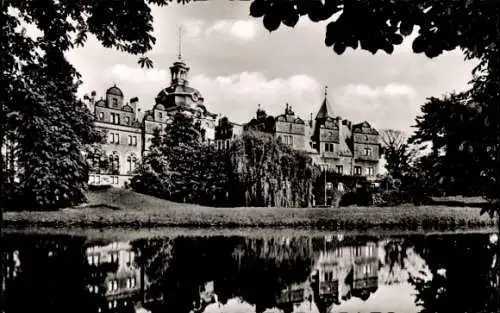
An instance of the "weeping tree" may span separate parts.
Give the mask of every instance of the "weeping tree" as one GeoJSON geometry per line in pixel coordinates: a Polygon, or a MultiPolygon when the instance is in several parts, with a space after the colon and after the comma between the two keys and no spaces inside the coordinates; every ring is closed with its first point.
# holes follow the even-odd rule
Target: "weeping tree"
{"type": "Polygon", "coordinates": [[[292,150],[275,139],[273,135],[264,132],[254,131],[246,131],[241,138],[234,141],[229,152],[233,171],[232,176],[233,186],[238,186],[239,193],[236,197],[239,205],[254,206],[311,206],[313,183],[317,174],[317,170],[312,164],[312,160],[304,153],[292,150]]]}

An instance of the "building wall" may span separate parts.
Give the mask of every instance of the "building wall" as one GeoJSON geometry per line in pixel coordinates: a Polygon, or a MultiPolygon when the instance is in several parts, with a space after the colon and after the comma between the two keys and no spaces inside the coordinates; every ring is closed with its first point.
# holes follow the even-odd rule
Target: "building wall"
{"type": "Polygon", "coordinates": [[[132,112],[125,111],[117,107],[105,107],[95,106],[95,116],[98,122],[102,122],[113,123],[112,114],[113,113],[120,115],[119,121],[120,119],[120,125],[131,126],[135,119],[135,112],[131,111],[132,112]]]}
{"type": "Polygon", "coordinates": [[[102,148],[106,155],[115,154],[119,155],[119,175],[130,175],[137,165],[129,162],[128,163],[128,158],[136,157],[136,163],[140,162],[142,155],[142,133],[140,127],[133,127],[97,122],[96,127],[106,132],[106,143],[102,144],[102,148]]]}

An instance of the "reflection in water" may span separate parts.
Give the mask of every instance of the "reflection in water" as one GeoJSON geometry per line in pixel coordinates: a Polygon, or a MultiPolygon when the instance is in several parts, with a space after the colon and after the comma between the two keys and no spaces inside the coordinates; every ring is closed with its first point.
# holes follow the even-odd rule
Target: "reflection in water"
{"type": "Polygon", "coordinates": [[[150,238],[126,242],[97,241],[75,236],[7,235],[2,243],[5,263],[2,287],[4,312],[186,312],[374,312],[493,312],[497,310],[494,244],[487,235],[457,235],[396,237],[390,238],[329,236],[277,237],[254,238],[236,237],[196,237],[150,238]]]}

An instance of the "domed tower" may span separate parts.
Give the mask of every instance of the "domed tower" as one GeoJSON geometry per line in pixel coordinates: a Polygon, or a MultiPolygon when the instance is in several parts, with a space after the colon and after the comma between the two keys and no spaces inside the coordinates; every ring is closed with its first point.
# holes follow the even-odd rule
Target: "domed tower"
{"type": "Polygon", "coordinates": [[[106,91],[106,102],[108,107],[113,108],[119,108],[123,106],[123,94],[121,90],[115,84],[106,91]]]}
{"type": "Polygon", "coordinates": [[[197,89],[188,86],[188,75],[190,68],[182,58],[181,52],[180,35],[179,33],[179,48],[178,59],[174,62],[170,68],[171,76],[171,80],[170,85],[159,92],[156,98],[156,105],[160,105],[167,110],[173,108],[198,110],[199,109],[206,111],[204,104],[204,99],[201,94],[197,89]]]}
{"type": "Polygon", "coordinates": [[[181,59],[181,55],[179,55],[177,61],[173,63],[174,64],[170,67],[171,75],[171,85],[174,85],[187,86],[188,84],[187,76],[190,68],[187,65],[184,60],[181,59]]]}

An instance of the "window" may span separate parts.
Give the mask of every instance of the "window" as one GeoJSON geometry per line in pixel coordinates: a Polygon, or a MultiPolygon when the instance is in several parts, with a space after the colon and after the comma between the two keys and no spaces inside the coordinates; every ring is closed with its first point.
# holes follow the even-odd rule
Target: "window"
{"type": "Polygon", "coordinates": [[[159,119],[162,119],[163,117],[163,116],[162,112],[159,112],[158,116],[159,114],[159,119]]]}
{"type": "Polygon", "coordinates": [[[92,164],[92,168],[96,170],[100,168],[101,155],[97,154],[96,153],[93,157],[92,164]]]}
{"type": "Polygon", "coordinates": [[[126,124],[129,125],[131,120],[129,116],[127,116],[126,119],[126,124]]]}
{"type": "Polygon", "coordinates": [[[336,168],[337,173],[342,174],[343,174],[343,166],[341,165],[337,165],[336,168]]]}
{"type": "Polygon", "coordinates": [[[100,112],[99,115],[99,119],[102,120],[104,119],[104,112],[100,112]]]}
{"type": "Polygon", "coordinates": [[[325,152],[334,152],[334,144],[332,143],[325,143],[325,152]]]}
{"type": "Polygon", "coordinates": [[[361,173],[361,167],[359,166],[355,166],[355,175],[361,175],[362,171],[361,173]]]}
{"type": "Polygon", "coordinates": [[[135,154],[132,154],[127,157],[127,159],[128,171],[131,172],[135,170],[137,162],[137,156],[136,158],[135,154]]]}
{"type": "Polygon", "coordinates": [[[283,140],[284,144],[289,145],[293,145],[293,136],[289,135],[283,135],[283,140]]]}
{"type": "Polygon", "coordinates": [[[119,180],[118,176],[112,176],[112,184],[118,185],[119,181],[119,180]]]}
{"type": "Polygon", "coordinates": [[[89,255],[87,260],[89,265],[98,265],[99,263],[99,255],[89,255]]]}
{"type": "Polygon", "coordinates": [[[135,253],[132,251],[131,250],[128,254],[128,261],[129,265],[132,265],[135,260],[135,253]]]}
{"type": "Polygon", "coordinates": [[[95,176],[95,182],[96,184],[100,184],[100,176],[95,176]]]}
{"type": "Polygon", "coordinates": [[[218,150],[222,150],[223,142],[221,140],[217,140],[217,148],[218,150]]]}
{"type": "Polygon", "coordinates": [[[116,124],[120,124],[120,117],[119,113],[110,113],[110,117],[111,123],[116,124]]]}
{"type": "Polygon", "coordinates": [[[128,144],[132,146],[137,146],[137,136],[133,136],[129,135],[128,138],[128,144]]]}
{"type": "Polygon", "coordinates": [[[227,139],[225,141],[225,149],[229,149],[230,147],[230,141],[231,140],[227,139]]]}
{"type": "Polygon", "coordinates": [[[109,161],[111,165],[111,169],[116,172],[117,171],[119,171],[119,156],[117,152],[112,152],[114,153],[109,156],[109,161]]]}
{"type": "Polygon", "coordinates": [[[110,133],[109,135],[110,143],[119,144],[120,142],[120,138],[119,133],[110,133]]]}
{"type": "Polygon", "coordinates": [[[110,263],[114,263],[118,262],[118,259],[119,255],[117,251],[113,251],[108,254],[108,260],[110,263]]]}
{"type": "Polygon", "coordinates": [[[374,174],[374,168],[372,167],[368,167],[367,170],[367,175],[369,176],[373,176],[374,174]]]}
{"type": "Polygon", "coordinates": [[[118,102],[116,98],[113,98],[112,101],[114,107],[118,106],[118,102]]]}
{"type": "Polygon", "coordinates": [[[365,147],[364,150],[364,155],[367,156],[372,156],[372,149],[368,147],[365,147]]]}

